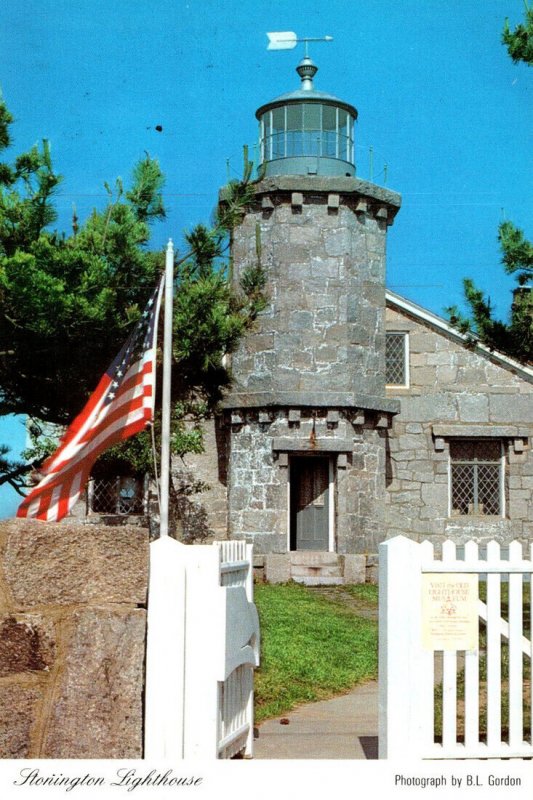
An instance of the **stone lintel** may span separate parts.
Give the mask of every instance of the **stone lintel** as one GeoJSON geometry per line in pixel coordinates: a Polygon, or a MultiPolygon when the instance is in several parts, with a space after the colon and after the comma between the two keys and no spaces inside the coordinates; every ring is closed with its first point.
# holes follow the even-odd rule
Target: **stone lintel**
{"type": "Polygon", "coordinates": [[[301,409],[321,407],[327,409],[332,408],[350,411],[357,409],[396,414],[400,412],[400,400],[393,398],[387,398],[358,394],[350,392],[261,392],[253,393],[239,392],[231,393],[222,401],[221,405],[224,410],[245,409],[262,409],[286,407],[293,407],[301,409]]]}
{"type": "Polygon", "coordinates": [[[297,451],[306,452],[352,452],[353,448],[353,439],[338,439],[334,438],[318,437],[314,440],[283,437],[275,437],[272,441],[272,451],[293,452],[297,451]]]}
{"type": "Polygon", "coordinates": [[[455,423],[457,424],[433,424],[432,428],[434,437],[439,438],[461,437],[468,438],[484,437],[497,438],[525,438],[533,434],[533,429],[529,427],[513,425],[473,424],[455,423]]]}

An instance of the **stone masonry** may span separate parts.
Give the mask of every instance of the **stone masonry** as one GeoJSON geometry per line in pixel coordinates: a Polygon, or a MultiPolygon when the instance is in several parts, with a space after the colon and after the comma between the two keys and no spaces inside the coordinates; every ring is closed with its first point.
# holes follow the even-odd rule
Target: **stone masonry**
{"type": "Polygon", "coordinates": [[[11,519],[0,524],[0,758],[141,758],[142,752],[144,660],[148,571],[148,531],[136,527],[87,526],[68,521],[57,525],[11,519]]]}
{"type": "Polygon", "coordinates": [[[260,316],[256,329],[247,336],[244,344],[232,358],[233,386],[232,397],[226,402],[265,405],[265,394],[270,402],[299,397],[299,404],[310,393],[319,393],[329,400],[328,405],[339,405],[340,393],[354,393],[382,399],[384,395],[385,242],[387,225],[391,224],[400,203],[399,195],[353,178],[309,178],[305,176],[282,176],[265,180],[256,186],[256,201],[234,233],[232,251],[235,285],[246,269],[260,263],[267,275],[268,308],[260,316]]]}
{"type": "Polygon", "coordinates": [[[438,543],[449,537],[460,544],[471,538],[483,543],[493,538],[503,543],[516,539],[529,543],[533,538],[533,451],[531,447],[533,432],[533,378],[494,357],[487,351],[469,349],[458,337],[408,314],[392,302],[387,310],[387,328],[392,331],[406,331],[409,337],[410,373],[410,388],[388,387],[387,395],[401,400],[401,411],[395,417],[387,438],[387,500],[386,537],[402,534],[421,540],[429,538],[438,543]],[[503,441],[505,468],[505,514],[501,516],[452,516],[449,507],[450,441],[478,438],[503,441]]]}
{"type": "Polygon", "coordinates": [[[266,179],[255,186],[255,199],[240,226],[234,231],[232,252],[235,284],[246,269],[260,264],[266,273],[269,305],[232,359],[233,387],[223,404],[229,440],[227,476],[229,537],[253,541],[257,553],[286,553],[289,548],[288,489],[291,459],[303,455],[322,455],[332,459],[335,510],[334,550],[341,554],[374,551],[379,540],[384,499],[385,431],[399,404],[384,397],[384,284],[386,231],[399,207],[399,196],[353,178],[311,178],[304,176],[279,176],[266,179]]]}
{"type": "Polygon", "coordinates": [[[375,552],[383,525],[382,512],[385,496],[384,472],[385,454],[385,428],[376,428],[376,414],[346,411],[328,423],[328,411],[324,409],[304,409],[298,421],[290,422],[290,410],[276,409],[268,414],[269,420],[261,421],[267,414],[253,410],[242,412],[238,422],[234,420],[231,428],[234,459],[237,464],[232,475],[232,504],[229,510],[229,528],[235,538],[249,536],[257,553],[286,553],[289,548],[288,534],[289,460],[291,453],[316,453],[333,455],[336,475],[334,494],[336,511],[335,550],[340,554],[375,552]]]}

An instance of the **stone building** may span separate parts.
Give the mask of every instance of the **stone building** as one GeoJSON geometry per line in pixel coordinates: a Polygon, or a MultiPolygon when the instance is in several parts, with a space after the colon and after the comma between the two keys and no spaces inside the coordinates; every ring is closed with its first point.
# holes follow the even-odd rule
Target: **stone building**
{"type": "Polygon", "coordinates": [[[206,432],[206,455],[188,459],[191,472],[209,484],[210,490],[200,497],[216,535],[253,541],[257,560],[270,580],[342,581],[362,579],[382,539],[400,533],[420,539],[532,540],[533,508],[530,503],[533,486],[533,370],[467,340],[442,319],[385,289],[386,234],[402,203],[399,194],[355,178],[353,126],[358,113],[354,107],[314,88],[315,65],[307,58],[298,65],[302,87],[258,108],[262,174],[242,224],[234,231],[232,251],[235,286],[246,269],[259,264],[267,275],[268,306],[231,361],[233,384],[213,429],[206,432]]]}
{"type": "Polygon", "coordinates": [[[232,240],[233,281],[236,287],[246,269],[260,265],[267,277],[268,305],[231,360],[233,383],[219,416],[206,431],[206,453],[175,465],[176,486],[191,479],[209,485],[208,491],[184,498],[182,525],[186,535],[193,526],[208,528],[216,536],[252,541],[258,562],[268,580],[294,579],[324,581],[361,580],[375,560],[379,542],[397,533],[441,542],[446,537],[529,541],[533,540],[533,451],[533,370],[469,341],[439,317],[385,289],[386,233],[400,208],[401,197],[394,192],[355,177],[354,124],[358,113],[353,106],[313,87],[316,66],[306,56],[297,67],[302,87],[260,107],[256,113],[260,126],[261,177],[254,185],[254,196],[232,240]]]}
{"type": "Polygon", "coordinates": [[[400,533],[439,540],[450,538],[462,543],[471,537],[483,543],[493,538],[505,543],[515,539],[530,543],[533,539],[533,456],[531,445],[533,430],[533,370],[479,345],[472,347],[444,320],[388,291],[386,319],[390,347],[388,396],[400,399],[400,411],[394,418],[387,445],[386,472],[387,536],[400,533]]]}

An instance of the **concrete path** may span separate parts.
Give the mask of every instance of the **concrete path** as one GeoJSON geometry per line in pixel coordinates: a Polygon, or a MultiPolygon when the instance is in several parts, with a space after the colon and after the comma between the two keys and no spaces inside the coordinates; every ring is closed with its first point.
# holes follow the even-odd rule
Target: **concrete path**
{"type": "Polygon", "coordinates": [[[349,694],[299,707],[286,715],[266,721],[258,726],[258,735],[254,743],[254,759],[378,759],[378,682],[370,682],[352,690],[349,694]],[[280,720],[289,720],[288,724],[282,724],[280,720]]]}

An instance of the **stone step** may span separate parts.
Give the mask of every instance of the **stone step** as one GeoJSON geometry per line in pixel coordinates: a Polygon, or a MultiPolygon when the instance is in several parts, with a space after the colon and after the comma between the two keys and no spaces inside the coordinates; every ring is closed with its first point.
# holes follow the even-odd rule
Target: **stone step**
{"type": "Polygon", "coordinates": [[[314,565],[312,566],[297,564],[299,565],[291,565],[291,577],[295,579],[302,576],[315,577],[313,576],[322,577],[343,577],[343,572],[341,566],[318,566],[314,565]]]}
{"type": "Polygon", "coordinates": [[[292,551],[289,553],[291,565],[314,566],[318,567],[325,566],[338,566],[340,562],[339,557],[336,553],[313,551],[292,551]]]}
{"type": "Polygon", "coordinates": [[[343,585],[345,580],[341,577],[324,577],[296,576],[292,578],[295,582],[308,586],[316,586],[343,585]]]}

